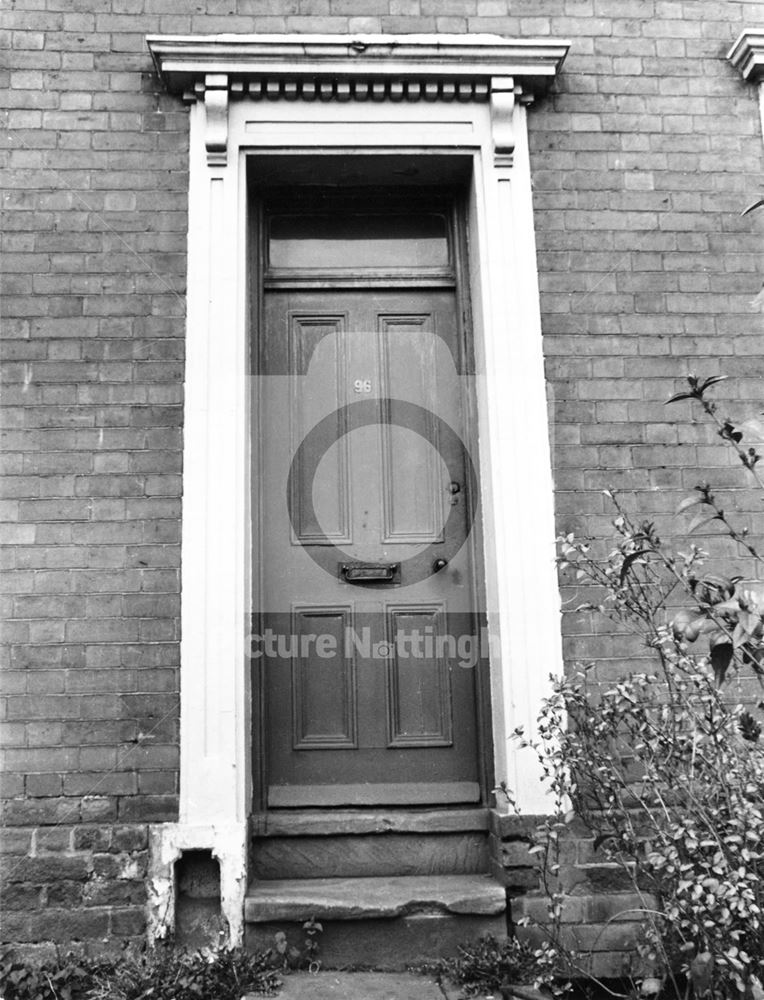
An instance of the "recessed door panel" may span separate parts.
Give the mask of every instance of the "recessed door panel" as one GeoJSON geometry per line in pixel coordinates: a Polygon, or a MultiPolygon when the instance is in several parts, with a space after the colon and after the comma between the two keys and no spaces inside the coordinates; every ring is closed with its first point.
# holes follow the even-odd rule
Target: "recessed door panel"
{"type": "Polygon", "coordinates": [[[346,315],[297,314],[289,315],[289,370],[298,374],[288,380],[290,407],[291,454],[297,455],[297,466],[293,484],[293,503],[297,516],[293,544],[350,543],[350,499],[347,440],[343,433],[344,423],[339,411],[346,401],[347,376],[345,347],[346,315]],[[314,425],[327,414],[336,410],[336,445],[322,460],[320,472],[310,484],[305,482],[305,472],[298,453],[299,444],[314,425]],[[302,374],[309,372],[324,387],[321,393],[304,392],[302,374]],[[314,504],[306,505],[302,502],[310,488],[314,504]]]}
{"type": "Polygon", "coordinates": [[[381,398],[408,398],[423,407],[432,417],[426,417],[425,437],[416,425],[404,428],[385,419],[380,424],[384,516],[382,542],[432,543],[441,540],[446,511],[441,483],[443,479],[437,424],[433,417],[438,413],[438,373],[436,343],[432,314],[408,315],[379,315],[378,343],[381,398]]]}
{"type": "Polygon", "coordinates": [[[287,654],[291,661],[291,713],[294,751],[331,748],[356,748],[356,711],[357,701],[355,656],[344,656],[344,637],[351,623],[352,610],[349,606],[340,608],[296,609],[292,617],[293,627],[287,654]]]}
{"type": "Polygon", "coordinates": [[[450,747],[453,743],[450,657],[456,654],[449,646],[444,605],[409,605],[387,608],[388,630],[391,653],[388,663],[388,702],[390,714],[390,747],[450,747]]]}

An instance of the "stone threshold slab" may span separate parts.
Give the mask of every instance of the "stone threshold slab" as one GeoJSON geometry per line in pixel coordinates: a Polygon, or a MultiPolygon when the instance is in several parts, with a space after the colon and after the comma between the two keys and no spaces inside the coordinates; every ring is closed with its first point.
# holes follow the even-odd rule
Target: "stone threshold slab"
{"type": "Polygon", "coordinates": [[[431,833],[477,831],[487,831],[489,827],[489,810],[482,808],[421,810],[420,811],[387,809],[375,810],[294,810],[277,812],[271,811],[251,816],[251,833],[256,836],[286,836],[399,833],[431,833]]]}
{"type": "Polygon", "coordinates": [[[278,880],[262,881],[251,886],[245,901],[245,920],[254,923],[303,921],[312,918],[327,920],[356,920],[397,917],[418,912],[435,912],[485,916],[501,914],[506,908],[506,890],[489,875],[474,875],[278,880]]]}

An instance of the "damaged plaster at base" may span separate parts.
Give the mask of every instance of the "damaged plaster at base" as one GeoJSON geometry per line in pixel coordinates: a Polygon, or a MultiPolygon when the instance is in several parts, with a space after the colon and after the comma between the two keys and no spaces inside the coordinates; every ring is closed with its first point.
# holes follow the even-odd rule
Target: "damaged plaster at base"
{"type": "Polygon", "coordinates": [[[243,920],[244,900],[247,886],[246,863],[247,825],[243,823],[200,825],[167,823],[151,825],[149,829],[148,924],[149,939],[151,943],[164,939],[173,932],[175,925],[175,864],[185,850],[209,850],[219,862],[222,918],[227,930],[227,940],[220,942],[230,947],[241,946],[243,939],[244,924],[243,920]]]}

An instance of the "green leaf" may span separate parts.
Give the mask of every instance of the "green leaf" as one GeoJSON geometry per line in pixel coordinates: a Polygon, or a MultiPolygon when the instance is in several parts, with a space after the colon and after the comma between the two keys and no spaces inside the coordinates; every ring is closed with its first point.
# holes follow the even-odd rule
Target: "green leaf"
{"type": "Polygon", "coordinates": [[[750,638],[749,634],[739,621],[734,628],[732,639],[732,644],[735,649],[739,648],[745,644],[750,638]]]}
{"type": "Polygon", "coordinates": [[[718,383],[727,380],[727,376],[723,375],[713,376],[706,379],[699,388],[698,392],[701,396],[705,390],[718,383]]]}
{"type": "Polygon", "coordinates": [[[757,977],[753,976],[750,983],[751,994],[752,1000],[764,1000],[764,990],[759,979],[757,977]]]}
{"type": "Polygon", "coordinates": [[[760,198],[749,206],[741,213],[741,217],[746,215],[763,206],[764,206],[764,198],[760,198]]]}
{"type": "Polygon", "coordinates": [[[714,644],[711,649],[710,656],[711,663],[717,684],[721,685],[723,682],[732,659],[733,649],[731,642],[728,640],[725,642],[719,641],[714,644]]]}
{"type": "Polygon", "coordinates": [[[631,553],[625,557],[620,570],[619,583],[622,585],[631,566],[641,557],[648,554],[649,550],[638,550],[637,552],[631,553]]]}
{"type": "Polygon", "coordinates": [[[707,502],[703,496],[691,496],[684,499],[678,506],[676,510],[676,514],[679,515],[683,513],[687,510],[693,507],[707,502]]]}
{"type": "Polygon", "coordinates": [[[703,526],[719,518],[718,514],[709,515],[701,513],[696,516],[691,522],[687,529],[688,533],[691,533],[697,530],[703,526]]]}
{"type": "Polygon", "coordinates": [[[640,996],[656,996],[660,994],[663,988],[663,980],[655,978],[647,978],[642,981],[640,988],[640,996]]]}
{"type": "Polygon", "coordinates": [[[718,612],[725,612],[733,614],[738,614],[741,610],[740,604],[737,598],[731,598],[731,599],[723,601],[715,605],[715,610],[718,612]]]}
{"type": "Polygon", "coordinates": [[[681,392],[674,395],[665,401],[664,405],[668,405],[668,404],[686,399],[691,399],[696,398],[694,393],[681,392]]]}

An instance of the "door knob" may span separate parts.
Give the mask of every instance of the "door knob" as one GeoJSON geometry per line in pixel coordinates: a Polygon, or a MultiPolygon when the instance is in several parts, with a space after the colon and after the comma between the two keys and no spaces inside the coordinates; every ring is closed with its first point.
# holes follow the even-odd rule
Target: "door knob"
{"type": "Polygon", "coordinates": [[[442,558],[434,560],[433,567],[433,572],[437,573],[438,572],[445,568],[448,564],[447,560],[442,558]]]}

